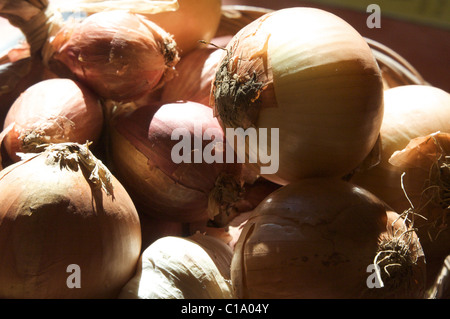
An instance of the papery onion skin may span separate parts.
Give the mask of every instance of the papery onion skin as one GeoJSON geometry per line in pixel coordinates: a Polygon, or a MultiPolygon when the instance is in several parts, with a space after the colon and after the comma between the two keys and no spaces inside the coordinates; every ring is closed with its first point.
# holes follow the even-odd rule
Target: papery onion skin
{"type": "Polygon", "coordinates": [[[44,60],[56,73],[61,72],[66,73],[68,69],[81,81],[87,85],[99,95],[104,98],[124,102],[129,102],[155,90],[173,77],[175,73],[174,67],[179,59],[176,44],[168,33],[152,22],[138,15],[120,11],[106,11],[93,14],[77,24],[68,24],[58,32],[54,38],[45,49],[44,60]]]}
{"type": "MultiPolygon", "coordinates": [[[[261,128],[279,128],[279,170],[264,177],[282,185],[305,177],[318,176],[343,176],[358,166],[376,142],[382,118],[383,83],[380,70],[367,42],[347,22],[332,14],[322,10],[310,8],[288,8],[266,14],[240,30],[229,43],[223,59],[217,70],[210,103],[224,127],[261,128]]],[[[250,153],[256,153],[256,146],[252,145],[250,153]]]]}
{"type": "MultiPolygon", "coordinates": [[[[357,171],[351,178],[352,182],[368,190],[387,203],[393,210],[401,212],[411,207],[402,187],[401,177],[404,170],[389,163],[389,159],[395,151],[403,150],[412,139],[428,135],[438,131],[445,132],[450,132],[450,94],[439,88],[425,85],[409,85],[391,88],[384,92],[384,113],[383,122],[380,130],[381,140],[381,155],[379,164],[369,170],[357,171]]],[[[415,197],[420,196],[421,191],[413,193],[413,189],[407,189],[408,196],[416,203],[415,197]]],[[[404,175],[405,185],[412,176],[404,175]]],[[[425,182],[419,180],[415,184],[425,182]]]]}
{"type": "Polygon", "coordinates": [[[210,41],[215,35],[220,23],[221,16],[222,0],[178,0],[179,8],[175,11],[156,13],[158,14],[145,14],[146,17],[160,26],[169,33],[173,35],[181,56],[184,56],[201,45],[199,41],[210,41]]]}
{"type": "Polygon", "coordinates": [[[232,250],[218,239],[205,235],[197,234],[186,238],[173,236],[167,236],[159,239],[145,249],[141,257],[136,275],[124,286],[118,299],[230,299],[234,298],[228,273],[232,255],[232,250]]]}
{"type": "MultiPolygon", "coordinates": [[[[348,298],[422,298],[425,278],[424,259],[416,236],[411,245],[406,248],[406,258],[417,259],[416,264],[402,265],[402,270],[407,270],[403,277],[391,269],[392,278],[383,278],[384,288],[368,288],[367,279],[372,274],[367,272],[368,266],[374,263],[385,239],[391,239],[393,232],[389,227],[399,215],[387,210],[383,202],[364,190],[338,179],[304,179],[281,188],[270,195],[257,207],[246,223],[235,247],[231,268],[231,277],[237,298],[329,298],[333,299],[348,298]]],[[[402,223],[397,221],[393,229],[399,229],[402,223]]]]}
{"type": "MultiPolygon", "coordinates": [[[[115,298],[125,283],[134,275],[141,248],[141,236],[139,219],[134,205],[126,191],[112,175],[110,180],[114,198],[108,195],[88,180],[90,172],[66,158],[59,162],[44,152],[28,160],[16,163],[5,168],[0,174],[0,252],[0,297],[11,299],[42,299],[115,298]],[[77,276],[73,269],[68,268],[69,265],[79,266],[78,278],[81,284],[79,288],[70,288],[67,283],[76,282],[71,275],[77,276]]],[[[80,152],[84,152],[84,148],[78,148],[80,152]]]]}
{"type": "Polygon", "coordinates": [[[357,171],[351,178],[351,182],[365,188],[387,203],[394,211],[403,212],[413,208],[414,214],[418,214],[414,219],[415,226],[420,228],[416,231],[423,246],[427,260],[428,285],[432,283],[443,262],[444,258],[448,254],[449,230],[442,231],[439,236],[435,236],[441,230],[437,228],[424,227],[427,223],[423,216],[430,222],[443,212],[441,208],[432,208],[430,204],[424,209],[421,204],[423,191],[428,182],[430,173],[423,170],[392,165],[389,161],[395,152],[404,150],[414,138],[421,138],[437,132],[450,132],[450,94],[439,88],[427,85],[406,85],[392,88],[385,91],[385,101],[383,122],[380,130],[381,142],[381,155],[379,164],[368,170],[357,171]]]}
{"type": "Polygon", "coordinates": [[[18,154],[36,150],[36,146],[43,144],[68,142],[81,143],[88,141],[94,143],[93,147],[97,144],[103,129],[103,110],[98,96],[85,86],[79,82],[68,79],[57,78],[40,81],[31,86],[17,98],[9,110],[4,122],[4,128],[13,125],[4,140],[4,144],[10,158],[14,161],[20,161],[18,154]]]}
{"type": "Polygon", "coordinates": [[[405,149],[395,152],[389,159],[390,164],[404,171],[403,180],[403,187],[412,206],[410,216],[420,240],[427,259],[428,284],[432,285],[450,251],[450,228],[448,224],[450,213],[450,133],[437,132],[426,136],[412,139],[405,149]]]}
{"type": "MultiPolygon", "coordinates": [[[[210,197],[213,191],[218,189],[215,183],[223,176],[236,181],[237,191],[240,183],[240,163],[226,163],[224,157],[224,163],[213,162],[209,164],[202,158],[200,163],[195,163],[193,155],[190,163],[175,163],[171,153],[174,146],[182,142],[180,135],[172,140],[172,132],[176,129],[185,129],[189,134],[192,150],[191,156],[196,152],[203,152],[203,148],[214,140],[218,141],[224,138],[220,125],[212,115],[212,111],[209,107],[199,103],[188,101],[141,107],[129,114],[124,114],[115,118],[111,131],[111,157],[114,173],[126,186],[131,195],[139,206],[145,207],[145,212],[158,218],[181,222],[191,222],[204,221],[212,217],[209,202],[210,197]],[[202,140],[207,129],[214,130],[219,136],[211,136],[212,140],[202,140]],[[202,139],[201,144],[202,149],[198,150],[195,140],[202,139]]],[[[217,154],[226,154],[226,149],[218,144],[216,150],[217,154]]]]}

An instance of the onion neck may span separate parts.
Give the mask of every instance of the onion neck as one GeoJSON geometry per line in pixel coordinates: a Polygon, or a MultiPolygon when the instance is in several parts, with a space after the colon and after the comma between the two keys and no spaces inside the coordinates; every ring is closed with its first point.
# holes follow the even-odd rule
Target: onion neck
{"type": "Polygon", "coordinates": [[[40,147],[45,147],[44,155],[46,158],[46,164],[51,165],[58,165],[59,167],[77,171],[80,167],[86,174],[86,176],[91,185],[96,189],[101,189],[108,195],[114,197],[113,192],[112,175],[108,169],[100,160],[95,157],[89,149],[89,143],[84,144],[84,145],[76,143],[60,143],[56,144],[52,144],[40,147]]]}
{"type": "Polygon", "coordinates": [[[242,199],[243,193],[243,186],[232,173],[221,173],[217,178],[214,187],[209,194],[208,201],[208,215],[215,225],[219,227],[225,226],[232,219],[237,216],[238,213],[235,205],[242,199]]]}
{"type": "Polygon", "coordinates": [[[215,76],[213,87],[213,95],[214,115],[219,117],[222,123],[226,127],[239,127],[245,129],[250,127],[254,127],[259,113],[260,105],[259,96],[266,86],[264,83],[258,81],[256,73],[239,76],[236,70],[237,66],[232,67],[235,63],[232,56],[232,51],[227,51],[226,55],[221,61],[215,76]]]}

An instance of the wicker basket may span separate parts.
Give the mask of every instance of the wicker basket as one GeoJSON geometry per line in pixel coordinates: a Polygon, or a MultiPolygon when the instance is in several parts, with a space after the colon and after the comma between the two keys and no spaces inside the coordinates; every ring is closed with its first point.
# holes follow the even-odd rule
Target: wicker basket
{"type": "MultiPolygon", "coordinates": [[[[365,38],[372,50],[381,70],[385,88],[389,88],[404,85],[429,85],[417,70],[404,58],[399,54],[387,46],[369,38],[365,38]]],[[[263,15],[274,10],[259,7],[238,5],[226,5],[222,7],[222,16],[218,31],[216,35],[217,37],[236,34],[241,28],[263,15]]]]}

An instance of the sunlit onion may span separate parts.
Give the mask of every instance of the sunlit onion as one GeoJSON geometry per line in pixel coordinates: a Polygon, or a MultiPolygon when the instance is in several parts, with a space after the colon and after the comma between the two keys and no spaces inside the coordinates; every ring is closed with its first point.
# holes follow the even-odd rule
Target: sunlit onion
{"type": "Polygon", "coordinates": [[[175,72],[174,67],[179,59],[176,45],[171,36],[157,25],[141,16],[123,11],[114,10],[96,13],[80,21],[68,23],[56,34],[44,51],[44,62],[57,73],[67,74],[67,68],[81,81],[102,97],[119,101],[132,101],[160,87],[174,76],[175,72]]]}
{"type": "Polygon", "coordinates": [[[285,186],[268,196],[255,210],[246,223],[235,247],[231,268],[231,277],[237,297],[258,299],[265,298],[330,298],[334,299],[345,298],[423,298],[425,284],[425,261],[418,238],[398,214],[388,210],[383,202],[367,191],[338,179],[305,179],[285,186]],[[379,265],[379,272],[375,271],[375,265],[379,265]]]}
{"type": "Polygon", "coordinates": [[[141,233],[139,219],[134,205],[126,191],[102,163],[95,158],[86,145],[71,143],[52,144],[43,152],[9,166],[0,172],[0,297],[9,299],[74,298],[115,298],[123,287],[134,274],[141,249],[141,233]]]}
{"type": "Polygon", "coordinates": [[[234,297],[231,286],[230,275],[230,266],[232,255],[231,249],[218,239],[199,233],[185,238],[173,236],[167,236],[159,239],[145,249],[141,256],[136,274],[124,287],[119,295],[119,299],[230,299],[234,297]]]}
{"type": "MultiPolygon", "coordinates": [[[[383,84],[380,70],[368,44],[352,26],[340,18],[326,11],[312,8],[299,7],[283,9],[266,14],[241,29],[229,43],[217,70],[211,96],[211,104],[214,108],[215,114],[224,127],[267,129],[269,134],[274,129],[279,129],[279,140],[269,138],[268,153],[279,153],[279,168],[275,173],[261,174],[268,179],[282,184],[313,176],[343,176],[358,166],[371,150],[377,139],[382,119],[383,84]]],[[[246,155],[249,161],[255,161],[260,168],[265,167],[258,155],[260,144],[248,142],[249,150],[246,155]]]]}
{"type": "Polygon", "coordinates": [[[89,89],[80,83],[69,79],[56,78],[41,81],[33,85],[23,92],[12,105],[8,112],[3,126],[9,129],[3,141],[6,150],[10,158],[14,161],[21,160],[17,153],[35,152],[36,148],[43,144],[67,142],[84,143],[88,142],[98,143],[103,127],[103,109],[97,96],[89,89]]]}

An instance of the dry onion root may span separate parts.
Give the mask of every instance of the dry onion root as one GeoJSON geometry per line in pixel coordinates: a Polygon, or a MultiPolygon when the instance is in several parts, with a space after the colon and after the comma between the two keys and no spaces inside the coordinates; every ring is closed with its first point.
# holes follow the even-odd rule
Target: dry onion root
{"type": "Polygon", "coordinates": [[[444,260],[450,251],[450,228],[448,224],[450,216],[450,133],[437,132],[429,135],[412,139],[405,149],[396,152],[389,158],[389,163],[404,171],[402,178],[402,184],[407,198],[411,203],[411,207],[407,209],[414,215],[414,224],[427,258],[427,266],[430,280],[433,280],[444,260]]]}
{"type": "Polygon", "coordinates": [[[5,130],[3,144],[11,160],[18,162],[21,158],[19,153],[35,152],[40,145],[54,143],[72,142],[81,144],[89,141],[95,146],[98,142],[103,129],[104,120],[103,115],[103,110],[98,97],[89,89],[81,83],[68,79],[57,78],[41,81],[31,86],[23,92],[11,106],[7,114],[4,124],[5,130]]]}
{"type": "Polygon", "coordinates": [[[231,277],[236,296],[242,298],[422,298],[425,287],[425,271],[424,256],[419,242],[414,232],[400,215],[387,209],[384,203],[368,192],[342,180],[324,179],[307,179],[286,185],[268,196],[254,211],[246,223],[236,244],[231,267],[231,277]],[[380,267],[378,272],[369,266],[376,264],[380,267]]]}
{"type": "Polygon", "coordinates": [[[141,248],[141,235],[140,224],[136,209],[127,192],[102,163],[94,157],[86,145],[71,143],[50,144],[42,153],[9,166],[0,172],[0,250],[2,254],[0,261],[0,298],[115,298],[121,289],[134,275],[141,248]],[[74,272],[74,278],[70,278],[72,266],[78,267],[78,275],[74,272]],[[75,289],[69,283],[75,283],[79,288],[75,289]]]}
{"type": "Polygon", "coordinates": [[[119,296],[122,299],[232,299],[233,295],[230,278],[230,265],[232,257],[232,252],[230,248],[218,239],[198,233],[186,238],[171,236],[162,237],[145,249],[141,256],[136,274],[123,288],[119,296]]]}
{"type": "MultiPolygon", "coordinates": [[[[252,128],[279,129],[279,140],[284,143],[271,142],[267,147],[268,153],[279,153],[279,168],[276,173],[262,175],[271,181],[284,184],[306,177],[315,176],[343,176],[359,165],[373,147],[377,139],[382,119],[383,84],[379,68],[368,44],[350,25],[338,17],[325,11],[311,8],[288,8],[266,14],[241,29],[228,44],[216,72],[211,94],[211,104],[221,124],[227,128],[252,128]],[[274,148],[279,144],[279,150],[274,148]]],[[[248,143],[247,157],[254,160],[259,167],[265,166],[257,157],[259,145],[248,143]]]]}

